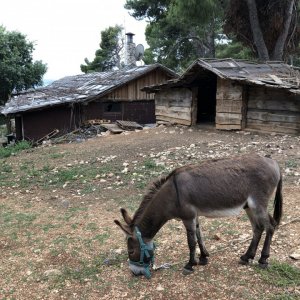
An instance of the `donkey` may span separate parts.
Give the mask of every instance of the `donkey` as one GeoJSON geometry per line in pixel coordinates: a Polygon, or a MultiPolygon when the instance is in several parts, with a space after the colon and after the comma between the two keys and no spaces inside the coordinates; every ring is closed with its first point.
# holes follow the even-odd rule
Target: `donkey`
{"type": "Polygon", "coordinates": [[[193,266],[198,265],[195,258],[196,240],[200,249],[199,264],[204,265],[208,263],[209,254],[205,246],[199,223],[198,216],[213,217],[223,217],[236,216],[244,209],[248,216],[252,226],[253,236],[248,249],[239,259],[242,264],[248,264],[250,259],[254,259],[263,231],[267,231],[259,262],[261,268],[266,268],[268,264],[267,260],[270,254],[270,245],[274,231],[279,224],[282,216],[282,176],[277,162],[269,158],[260,156],[256,154],[250,154],[231,158],[209,160],[197,165],[189,165],[177,168],[168,175],[156,181],[144,197],[132,219],[123,207],[121,211],[125,224],[120,223],[117,219],[115,223],[126,233],[130,269],[136,275],[143,274],[150,278],[149,268],[153,260],[154,252],[153,239],[157,233],[168,220],[175,219],[181,219],[186,229],[188,245],[190,253],[188,261],[183,270],[183,274],[189,274],[193,272],[193,266]],[[272,217],[267,210],[268,202],[275,191],[274,210],[272,217]]]}

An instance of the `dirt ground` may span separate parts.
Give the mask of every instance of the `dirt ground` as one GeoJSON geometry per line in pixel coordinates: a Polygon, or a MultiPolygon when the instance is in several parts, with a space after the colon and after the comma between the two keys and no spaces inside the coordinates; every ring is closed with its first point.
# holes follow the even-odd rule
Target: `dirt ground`
{"type": "Polygon", "coordinates": [[[300,299],[300,136],[294,136],[245,132],[220,132],[209,126],[187,127],[161,127],[117,135],[100,136],[78,143],[47,145],[27,150],[5,159],[0,159],[0,299],[221,299],[300,299]],[[142,277],[133,277],[128,268],[126,247],[123,234],[113,221],[120,218],[119,207],[125,207],[133,214],[151,182],[162,174],[166,174],[176,167],[209,159],[242,154],[252,152],[269,155],[279,162],[284,176],[283,190],[284,202],[284,214],[281,226],[275,234],[271,249],[270,266],[268,270],[259,270],[256,260],[249,266],[238,265],[239,257],[248,247],[252,227],[244,213],[235,218],[201,219],[206,245],[211,255],[207,266],[196,266],[193,275],[182,276],[182,268],[189,258],[185,231],[182,223],[174,220],[167,223],[156,236],[156,265],[170,263],[172,268],[153,271],[150,281],[142,277]]]}

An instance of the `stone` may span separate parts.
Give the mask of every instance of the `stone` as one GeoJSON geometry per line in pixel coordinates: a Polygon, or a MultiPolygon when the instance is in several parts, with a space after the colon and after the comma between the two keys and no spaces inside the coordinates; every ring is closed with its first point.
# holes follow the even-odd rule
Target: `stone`
{"type": "Polygon", "coordinates": [[[49,270],[48,270],[44,272],[44,276],[49,277],[54,276],[58,276],[62,275],[62,272],[60,270],[56,269],[51,269],[49,270]]]}

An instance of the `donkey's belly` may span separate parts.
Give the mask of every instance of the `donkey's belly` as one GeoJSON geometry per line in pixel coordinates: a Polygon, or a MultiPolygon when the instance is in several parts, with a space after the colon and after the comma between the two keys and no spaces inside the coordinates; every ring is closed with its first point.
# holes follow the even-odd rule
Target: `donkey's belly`
{"type": "Polygon", "coordinates": [[[206,211],[200,210],[198,211],[198,215],[212,218],[223,217],[227,217],[236,216],[240,213],[244,206],[244,203],[243,205],[236,207],[217,210],[204,210],[206,211]]]}

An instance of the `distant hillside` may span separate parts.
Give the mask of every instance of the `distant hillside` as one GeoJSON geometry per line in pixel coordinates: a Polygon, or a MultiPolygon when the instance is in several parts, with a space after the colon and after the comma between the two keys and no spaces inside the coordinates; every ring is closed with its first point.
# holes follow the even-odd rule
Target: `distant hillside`
{"type": "Polygon", "coordinates": [[[56,80],[50,79],[44,79],[43,82],[43,86],[46,86],[50,84],[54,81],[56,80]]]}

